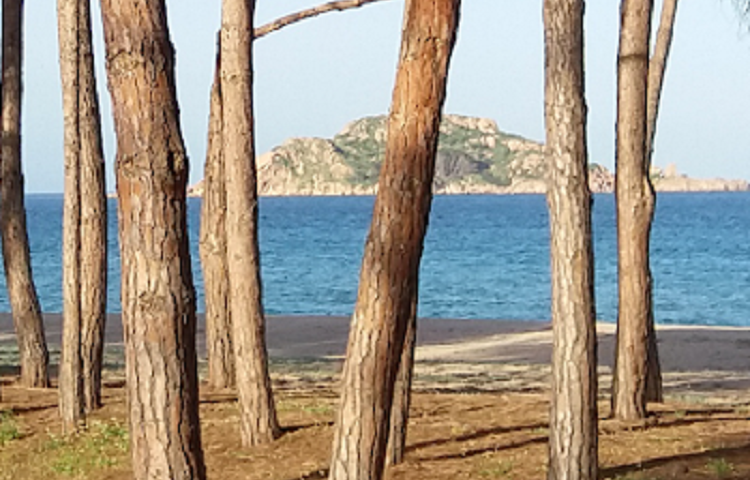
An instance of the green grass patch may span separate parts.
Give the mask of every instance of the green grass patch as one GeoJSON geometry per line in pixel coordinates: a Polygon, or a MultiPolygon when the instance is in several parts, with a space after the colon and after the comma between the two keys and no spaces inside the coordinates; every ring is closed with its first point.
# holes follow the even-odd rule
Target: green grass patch
{"type": "Polygon", "coordinates": [[[21,438],[21,434],[13,412],[9,410],[0,411],[0,447],[2,447],[6,444],[14,440],[21,438]]]}
{"type": "Polygon", "coordinates": [[[94,422],[86,429],[76,434],[68,436],[61,436],[51,435],[41,448],[49,462],[49,469],[59,475],[74,478],[93,478],[92,473],[98,470],[119,465],[125,459],[129,446],[129,437],[126,427],[115,421],[107,422],[94,422]]]}
{"type": "Polygon", "coordinates": [[[707,462],[706,466],[707,470],[720,479],[726,478],[733,473],[734,469],[734,465],[723,458],[712,458],[707,462]]]}

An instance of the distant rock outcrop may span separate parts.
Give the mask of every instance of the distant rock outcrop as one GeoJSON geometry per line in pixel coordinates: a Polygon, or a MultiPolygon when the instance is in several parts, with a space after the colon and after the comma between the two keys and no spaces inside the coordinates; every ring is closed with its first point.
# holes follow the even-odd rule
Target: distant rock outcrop
{"type": "MultiPolygon", "coordinates": [[[[293,138],[257,158],[259,194],[272,196],[313,195],[367,195],[376,193],[378,175],[386,144],[386,116],[365,117],[350,123],[332,139],[310,138],[293,138]]],[[[545,167],[543,147],[540,143],[500,131],[495,121],[488,119],[445,114],[441,126],[433,192],[440,194],[500,194],[545,193],[545,167]]],[[[748,190],[746,181],[696,180],[679,175],[673,166],[663,170],[655,169],[651,173],[658,191],[748,190]]],[[[589,182],[593,192],[612,192],[614,188],[614,175],[601,165],[591,164],[589,168],[589,182]]],[[[203,185],[201,181],[189,189],[189,195],[198,196],[202,194],[203,185]]]]}

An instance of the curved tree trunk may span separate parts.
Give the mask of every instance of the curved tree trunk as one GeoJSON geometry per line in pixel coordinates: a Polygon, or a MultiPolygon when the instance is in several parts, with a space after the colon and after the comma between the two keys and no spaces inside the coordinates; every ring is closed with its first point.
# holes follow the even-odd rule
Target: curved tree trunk
{"type": "Polygon", "coordinates": [[[417,327],[417,295],[415,294],[408,324],[394,389],[393,402],[391,413],[390,428],[386,458],[386,463],[390,465],[396,465],[402,462],[405,454],[407,432],[408,428],[409,413],[411,402],[411,395],[417,327]]]}
{"type": "Polygon", "coordinates": [[[654,206],[654,195],[648,170],[646,111],[651,13],[653,5],[651,0],[623,0],[621,7],[621,26],[618,59],[618,75],[616,187],[618,255],[618,282],[619,302],[615,365],[613,379],[612,412],[615,417],[624,420],[633,420],[644,418],[646,414],[646,381],[647,377],[649,318],[652,314],[652,280],[649,265],[650,224],[654,206]]]}
{"type": "Polygon", "coordinates": [[[106,306],[106,204],[104,162],[102,148],[100,120],[96,87],[91,37],[90,4],[88,0],[58,0],[60,58],[65,126],[65,177],[63,271],[64,313],[63,340],[59,382],[60,408],[64,431],[74,431],[84,414],[101,406],[101,376],[106,306]]]}
{"type": "Polygon", "coordinates": [[[21,166],[21,141],[20,137],[21,115],[22,65],[22,0],[3,0],[2,17],[2,134],[0,177],[0,230],[6,281],[18,343],[21,367],[21,384],[30,387],[47,387],[49,383],[48,376],[48,354],[40,305],[33,282],[24,201],[23,176],[21,166]]]}
{"type": "Polygon", "coordinates": [[[200,252],[204,283],[205,310],[208,375],[208,387],[214,389],[222,389],[235,387],[235,373],[232,342],[232,326],[229,305],[229,288],[226,233],[226,190],[224,164],[222,154],[222,100],[220,80],[220,54],[217,54],[216,72],[211,92],[208,144],[205,164],[200,236],[200,252]]]}
{"type": "MultiPolygon", "coordinates": [[[[666,67],[673,36],[678,0],[665,0],[662,5],[662,11],[654,49],[649,64],[649,72],[647,92],[647,162],[646,171],[650,172],[652,161],[658,114],[666,67]]],[[[657,340],[652,309],[648,319],[648,358],[646,388],[647,401],[662,402],[663,398],[662,379],[657,340]]],[[[655,201],[649,213],[649,229],[653,222],[655,201]]]]}
{"type": "Polygon", "coordinates": [[[595,480],[597,476],[597,409],[596,342],[591,207],[592,201],[588,184],[586,125],[586,107],[584,93],[583,42],[584,0],[545,0],[544,7],[546,74],[545,93],[546,151],[549,173],[547,198],[550,215],[553,349],[552,360],[552,392],[550,420],[548,480],[595,480]]]}
{"type": "Polygon", "coordinates": [[[330,474],[332,480],[379,480],[383,474],[395,380],[417,291],[417,279],[432,197],[431,190],[442,106],[444,101],[449,62],[457,31],[460,0],[407,0],[400,57],[388,127],[388,138],[370,230],[365,246],[356,306],[354,311],[342,382],[342,395],[335,428],[330,474]]]}
{"type": "Polygon", "coordinates": [[[107,54],[107,70],[118,144],[116,165],[122,281],[122,314],[126,356],[126,368],[133,472],[136,479],[192,480],[205,478],[198,412],[197,372],[195,342],[196,317],[186,220],[186,188],[188,164],[180,129],[174,79],[174,49],[170,43],[164,1],[103,0],[101,4],[107,54]]]}
{"type": "Polygon", "coordinates": [[[240,423],[243,445],[248,446],[271,441],[280,435],[271,386],[265,340],[265,321],[263,309],[257,224],[258,216],[257,182],[255,165],[252,84],[252,27],[255,2],[251,0],[224,0],[222,5],[221,56],[222,132],[222,152],[225,168],[227,210],[226,217],[227,256],[230,288],[230,308],[233,327],[232,341],[235,354],[236,379],[241,417],[240,423]]]}

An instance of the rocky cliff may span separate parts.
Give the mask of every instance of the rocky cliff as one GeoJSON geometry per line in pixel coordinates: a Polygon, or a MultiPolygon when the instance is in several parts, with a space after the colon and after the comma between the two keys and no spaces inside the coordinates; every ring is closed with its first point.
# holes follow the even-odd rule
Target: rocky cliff
{"type": "MultiPolygon", "coordinates": [[[[386,116],[365,117],[352,122],[331,139],[311,138],[293,138],[257,158],[259,194],[276,196],[295,195],[363,195],[375,193],[380,164],[384,155],[386,139],[386,116]]],[[[441,125],[434,184],[434,192],[440,194],[477,194],[544,193],[545,164],[543,160],[543,147],[540,143],[502,132],[493,120],[446,114],[441,125]]],[[[657,190],[748,190],[748,183],[743,181],[695,180],[679,175],[673,167],[651,171],[657,190]]],[[[614,187],[614,176],[604,167],[593,163],[589,169],[591,189],[595,192],[611,192],[614,187]]],[[[202,182],[190,188],[189,194],[197,196],[202,194],[202,182]]]]}

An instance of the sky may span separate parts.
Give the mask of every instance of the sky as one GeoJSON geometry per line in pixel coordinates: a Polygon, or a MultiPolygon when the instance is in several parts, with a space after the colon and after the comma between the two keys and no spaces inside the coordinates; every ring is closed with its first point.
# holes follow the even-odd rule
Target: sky
{"type": "MultiPolygon", "coordinates": [[[[332,137],[349,122],[363,116],[385,114],[389,109],[402,27],[403,0],[386,0],[354,10],[327,14],[285,28],[258,40],[254,46],[256,135],[257,153],[266,152],[290,137],[332,137]]],[[[684,0],[679,5],[674,42],[666,76],[653,162],[660,167],[674,162],[680,172],[696,177],[750,178],[750,20],[740,19],[732,0],[684,0]]],[[[458,39],[452,58],[445,112],[494,119],[502,130],[539,141],[544,139],[542,0],[463,0],[458,39]]],[[[61,98],[57,57],[56,0],[25,1],[25,56],[22,146],[26,188],[28,193],[54,193],[63,191],[63,144],[61,98]]],[[[170,33],[177,52],[177,78],[182,127],[191,165],[190,183],[201,180],[206,141],[210,84],[213,78],[216,35],[220,22],[220,0],[167,0],[170,33]]],[[[615,0],[590,0],[586,6],[586,86],[590,161],[614,168],[616,61],[620,4],[615,0]]],[[[100,16],[95,4],[93,13],[98,82],[102,106],[108,190],[114,190],[114,160],[116,147],[106,82],[100,16]]],[[[257,0],[256,26],[280,16],[317,5],[321,0],[257,0]]],[[[657,0],[656,19],[662,3],[657,0]]]]}

